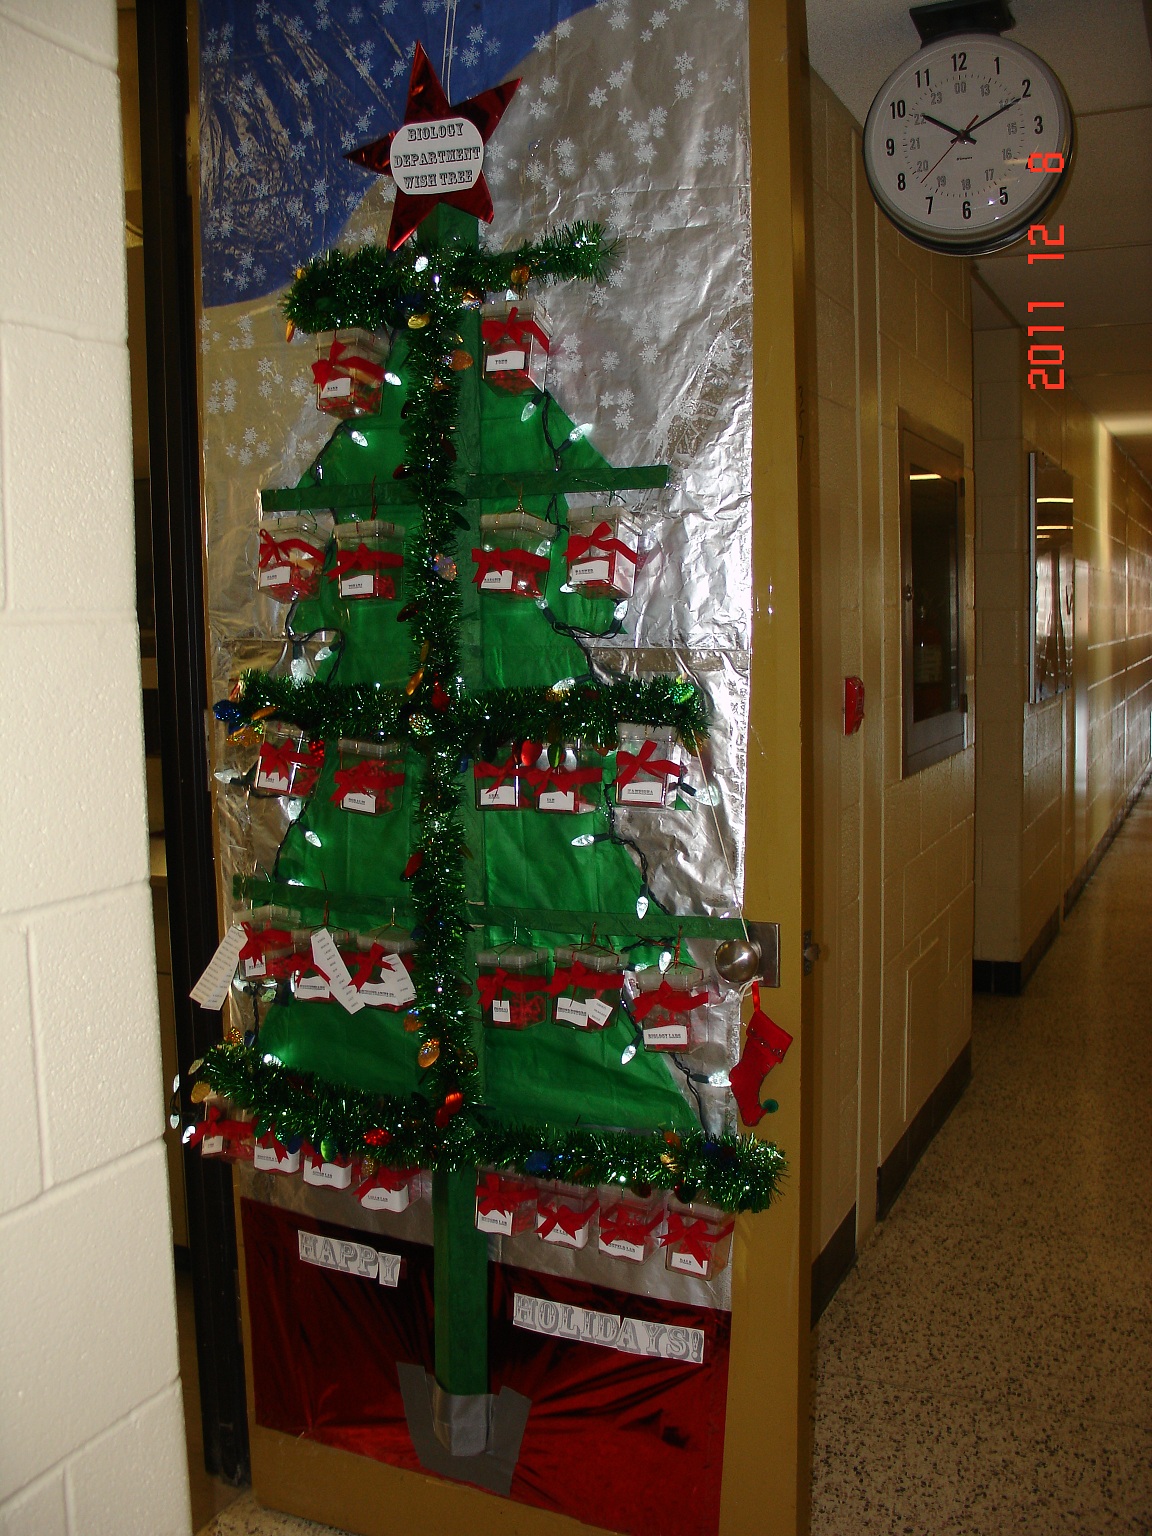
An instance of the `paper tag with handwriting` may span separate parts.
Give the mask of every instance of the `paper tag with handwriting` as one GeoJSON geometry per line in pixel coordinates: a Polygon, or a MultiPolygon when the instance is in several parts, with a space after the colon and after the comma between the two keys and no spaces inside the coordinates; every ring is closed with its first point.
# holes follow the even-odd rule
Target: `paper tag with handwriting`
{"type": "Polygon", "coordinates": [[[239,925],[232,925],[218,946],[210,962],[190,993],[191,999],[206,1009],[215,1010],[222,1008],[238,965],[239,955],[245,941],[245,930],[239,925]]]}
{"type": "Polygon", "coordinates": [[[312,933],[311,948],[315,965],[328,976],[332,997],[351,1014],[360,1011],[365,1005],[352,985],[350,974],[329,930],[322,928],[312,933]]]}

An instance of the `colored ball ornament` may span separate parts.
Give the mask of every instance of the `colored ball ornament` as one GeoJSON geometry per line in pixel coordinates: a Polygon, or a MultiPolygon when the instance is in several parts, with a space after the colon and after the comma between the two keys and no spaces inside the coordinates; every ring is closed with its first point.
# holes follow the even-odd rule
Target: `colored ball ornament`
{"type": "Polygon", "coordinates": [[[440,1053],[440,1042],[435,1039],[428,1039],[421,1044],[417,1057],[418,1065],[423,1069],[429,1068],[438,1060],[440,1053]]]}
{"type": "Polygon", "coordinates": [[[431,316],[426,313],[417,313],[409,316],[407,323],[409,329],[418,330],[425,328],[430,322],[431,316]]]}
{"type": "Polygon", "coordinates": [[[460,307],[467,309],[478,309],[482,307],[483,297],[480,293],[467,289],[462,291],[460,298],[460,307]]]}
{"type": "Polygon", "coordinates": [[[375,1128],[365,1133],[364,1138],[365,1143],[371,1146],[380,1147],[387,1145],[392,1139],[391,1133],[382,1128],[375,1128]]]}
{"type": "Polygon", "coordinates": [[[453,1091],[447,1095],[444,1102],[435,1112],[435,1121],[438,1127],[442,1128],[446,1127],[450,1120],[464,1108],[463,1094],[458,1091],[453,1091]]]}
{"type": "Polygon", "coordinates": [[[718,946],[715,955],[716,970],[723,979],[737,985],[744,985],[760,975],[761,953],[759,945],[748,939],[727,940],[718,946]]]}
{"type": "Polygon", "coordinates": [[[446,581],[453,581],[457,579],[458,569],[456,561],[450,555],[438,554],[433,558],[432,566],[435,572],[440,578],[446,581]]]}
{"type": "Polygon", "coordinates": [[[212,1096],[213,1091],[210,1084],[205,1081],[198,1081],[192,1087],[190,1093],[190,1099],[193,1104],[202,1104],[212,1096]]]}
{"type": "Polygon", "coordinates": [[[526,287],[530,279],[531,274],[530,269],[525,263],[512,268],[510,274],[510,284],[515,288],[522,289],[526,287]]]}
{"type": "Polygon", "coordinates": [[[465,371],[473,366],[473,359],[470,353],[463,349],[456,349],[450,354],[449,365],[454,371],[465,371]]]}

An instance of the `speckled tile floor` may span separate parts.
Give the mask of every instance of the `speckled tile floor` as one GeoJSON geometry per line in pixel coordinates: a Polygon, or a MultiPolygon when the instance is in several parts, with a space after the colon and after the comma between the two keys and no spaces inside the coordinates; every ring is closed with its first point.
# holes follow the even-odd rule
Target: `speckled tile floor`
{"type": "Polygon", "coordinates": [[[821,1320],[815,1340],[813,1536],[1088,1536],[1152,1532],[1152,796],[1147,793],[1118,836],[1021,999],[975,999],[972,1084],[821,1320]]]}
{"type": "MultiPolygon", "coordinates": [[[[1152,1520],[1152,791],[1133,812],[1021,999],[975,999],[972,1084],[825,1314],[814,1338],[813,1536],[1146,1536],[1152,1520]]],[[[326,1536],[327,1528],[262,1510],[247,1493],[205,1525],[203,1536],[326,1536]]]]}

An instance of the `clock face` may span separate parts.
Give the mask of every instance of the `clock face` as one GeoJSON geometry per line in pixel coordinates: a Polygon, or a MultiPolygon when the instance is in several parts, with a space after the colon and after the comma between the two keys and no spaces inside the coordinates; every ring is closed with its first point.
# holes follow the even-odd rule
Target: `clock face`
{"type": "Polygon", "coordinates": [[[916,54],[891,75],[873,101],[864,130],[864,159],[870,186],[882,209],[906,235],[929,248],[960,254],[990,251],[1017,239],[1053,197],[1067,169],[1072,145],[1072,117],[1066,96],[1055,74],[1032,52],[995,34],[965,34],[940,40],[916,54]]]}

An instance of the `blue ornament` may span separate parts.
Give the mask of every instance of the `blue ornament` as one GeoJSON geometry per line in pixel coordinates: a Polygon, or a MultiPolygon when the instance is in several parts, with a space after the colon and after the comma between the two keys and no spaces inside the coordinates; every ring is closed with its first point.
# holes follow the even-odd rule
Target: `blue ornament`
{"type": "Polygon", "coordinates": [[[214,716],[223,723],[233,728],[241,724],[245,717],[242,707],[236,702],[229,700],[222,700],[214,706],[214,716]]]}
{"type": "Polygon", "coordinates": [[[525,1172],[530,1175],[542,1177],[547,1175],[551,1166],[551,1159],[548,1153],[540,1150],[529,1154],[525,1159],[524,1164],[525,1172]]]}

